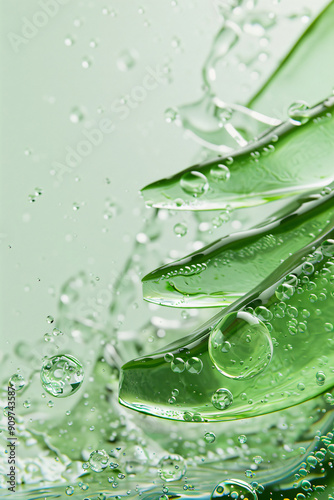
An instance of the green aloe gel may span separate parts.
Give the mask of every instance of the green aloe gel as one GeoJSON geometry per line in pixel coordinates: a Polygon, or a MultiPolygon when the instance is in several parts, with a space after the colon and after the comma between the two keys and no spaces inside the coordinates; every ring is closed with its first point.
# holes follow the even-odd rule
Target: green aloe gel
{"type": "Polygon", "coordinates": [[[237,419],[256,416],[292,406],[314,397],[333,387],[334,339],[334,301],[334,251],[333,228],[288,259],[251,292],[231,306],[225,309],[192,335],[166,347],[163,351],[130,362],[123,366],[120,384],[120,402],[132,409],[170,419],[190,421],[208,421],[237,419]]]}
{"type": "Polygon", "coordinates": [[[266,203],[282,197],[305,192],[315,187],[324,187],[333,180],[333,150],[334,120],[332,113],[334,106],[334,99],[331,97],[310,109],[305,104],[298,104],[289,109],[290,120],[270,129],[257,141],[246,146],[232,155],[226,156],[191,167],[177,174],[171,178],[158,181],[144,188],[142,192],[147,205],[162,208],[192,210],[232,209],[248,207],[266,203]],[[299,153],[308,147],[308,154],[302,158],[299,153]]]}
{"type": "Polygon", "coordinates": [[[178,261],[168,264],[153,271],[143,278],[143,294],[145,299],[158,304],[184,308],[193,307],[227,306],[246,293],[275,269],[287,257],[312,241],[320,232],[333,223],[334,212],[333,203],[334,192],[331,185],[320,195],[301,195],[298,200],[288,203],[284,210],[284,216],[281,210],[274,221],[275,216],[270,217],[270,223],[262,224],[258,228],[222,238],[178,261]]]}

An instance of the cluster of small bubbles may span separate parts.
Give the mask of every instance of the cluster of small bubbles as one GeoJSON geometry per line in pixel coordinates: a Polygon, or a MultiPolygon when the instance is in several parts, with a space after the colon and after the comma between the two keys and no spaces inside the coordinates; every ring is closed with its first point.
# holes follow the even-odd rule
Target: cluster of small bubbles
{"type": "Polygon", "coordinates": [[[194,374],[198,374],[202,371],[203,365],[202,361],[198,358],[197,357],[193,357],[186,361],[185,367],[188,372],[194,374]]]}
{"type": "Polygon", "coordinates": [[[239,500],[237,499],[257,500],[257,495],[255,490],[252,486],[245,482],[241,480],[231,479],[232,480],[227,480],[220,483],[216,486],[211,495],[210,500],[217,500],[221,499],[228,500],[239,500]]]}
{"type": "Polygon", "coordinates": [[[9,380],[9,386],[15,390],[16,391],[20,391],[26,384],[25,378],[20,374],[19,373],[15,373],[9,380]]]}
{"type": "Polygon", "coordinates": [[[185,369],[185,363],[183,359],[178,357],[176,358],[174,358],[171,362],[171,370],[175,373],[182,373],[185,369]]]}
{"type": "Polygon", "coordinates": [[[221,388],[214,392],[211,398],[211,402],[214,407],[219,410],[224,410],[228,408],[233,402],[233,396],[231,392],[227,389],[223,388],[221,388]]]}
{"type": "Polygon", "coordinates": [[[158,465],[159,471],[159,475],[161,479],[167,482],[177,481],[181,479],[185,475],[186,471],[186,464],[182,456],[175,454],[170,454],[165,456],[160,459],[158,465]]]}
{"type": "Polygon", "coordinates": [[[76,124],[83,121],[84,117],[84,113],[83,109],[77,106],[76,106],[72,108],[70,112],[69,118],[72,123],[76,124]]]}
{"type": "Polygon", "coordinates": [[[187,233],[188,228],[186,224],[184,223],[179,223],[175,224],[173,229],[176,236],[181,237],[185,236],[187,233]]]}
{"type": "Polygon", "coordinates": [[[326,376],[323,371],[318,371],[316,374],[316,381],[317,385],[321,386],[324,385],[324,384],[326,380],[326,376]]]}
{"type": "Polygon", "coordinates": [[[188,411],[186,411],[183,415],[183,420],[189,422],[193,421],[194,422],[203,422],[204,420],[200,413],[197,412],[195,413],[188,411]]]}
{"type": "Polygon", "coordinates": [[[216,435],[212,432],[207,432],[204,434],[204,438],[206,442],[210,444],[214,442],[216,438],[216,435]]]}
{"type": "Polygon", "coordinates": [[[94,450],[90,455],[88,462],[90,469],[94,471],[95,472],[101,472],[108,466],[109,460],[109,456],[106,452],[105,450],[94,450]]]}
{"type": "Polygon", "coordinates": [[[288,114],[290,122],[294,125],[300,126],[308,122],[308,121],[310,117],[310,113],[309,115],[310,110],[309,106],[303,101],[296,101],[289,106],[288,110],[288,114]]]}
{"type": "Polygon", "coordinates": [[[229,169],[226,165],[222,164],[218,164],[213,166],[210,170],[210,176],[216,180],[223,181],[228,181],[230,178],[230,171],[229,169]]]}
{"type": "Polygon", "coordinates": [[[65,489],[65,491],[66,495],[71,496],[74,492],[74,487],[72,486],[67,486],[65,489]]]}
{"type": "Polygon", "coordinates": [[[191,171],[183,174],[180,180],[180,185],[184,192],[193,196],[197,197],[202,195],[208,190],[209,186],[207,178],[201,172],[195,171],[191,171]]]}
{"type": "Polygon", "coordinates": [[[124,72],[129,70],[133,68],[135,66],[138,59],[138,52],[133,49],[127,49],[122,52],[119,55],[117,59],[117,66],[119,70],[124,72]]]}
{"type": "MultiPolygon", "coordinates": [[[[255,377],[264,370],[272,359],[273,346],[269,331],[265,324],[260,321],[256,316],[244,311],[239,311],[228,314],[215,326],[210,335],[208,345],[209,355],[217,370],[228,378],[237,379],[246,379],[255,377]]],[[[262,309],[260,312],[265,313],[262,309]]]]}
{"type": "Polygon", "coordinates": [[[177,108],[169,107],[171,108],[167,108],[164,113],[165,120],[167,123],[178,122],[179,120],[179,113],[177,108]]]}
{"type": "Polygon", "coordinates": [[[239,434],[238,439],[239,443],[243,444],[247,442],[247,438],[246,435],[242,435],[244,434],[240,435],[239,434]]]}
{"type": "Polygon", "coordinates": [[[57,356],[54,356],[46,360],[41,368],[40,377],[43,388],[50,394],[56,397],[66,397],[75,393],[81,387],[84,377],[84,372],[81,363],[74,357],[70,355],[61,355],[57,356]]]}

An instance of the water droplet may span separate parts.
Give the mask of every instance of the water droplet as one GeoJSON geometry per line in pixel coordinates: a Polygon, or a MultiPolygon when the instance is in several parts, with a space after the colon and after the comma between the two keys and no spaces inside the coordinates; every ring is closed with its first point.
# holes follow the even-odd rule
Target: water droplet
{"type": "Polygon", "coordinates": [[[19,391],[25,386],[26,382],[24,378],[21,374],[17,373],[16,372],[9,380],[9,384],[15,391],[19,391]]]}
{"type": "Polygon", "coordinates": [[[208,190],[209,186],[207,178],[202,173],[195,171],[187,172],[181,177],[180,184],[181,188],[187,193],[193,195],[191,196],[197,197],[204,194],[208,190]]]}
{"type": "Polygon", "coordinates": [[[257,456],[253,457],[253,459],[254,463],[258,465],[262,463],[263,462],[263,458],[260,456],[257,456]]]}
{"type": "Polygon", "coordinates": [[[46,319],[47,323],[51,324],[52,323],[54,322],[54,317],[50,315],[48,315],[46,319]]]}
{"type": "Polygon", "coordinates": [[[329,239],[325,241],[324,241],[321,246],[321,250],[324,256],[331,257],[333,257],[334,255],[334,241],[333,239],[329,239]]]}
{"type": "Polygon", "coordinates": [[[23,406],[26,408],[29,408],[31,406],[31,402],[30,400],[26,400],[23,402],[23,406]]]}
{"type": "Polygon", "coordinates": [[[66,495],[71,496],[74,492],[74,487],[72,486],[67,486],[65,490],[66,495]]]}
{"type": "Polygon", "coordinates": [[[247,441],[247,437],[244,435],[239,435],[238,437],[238,441],[242,444],[246,443],[247,441]]]}
{"type": "Polygon", "coordinates": [[[165,456],[161,458],[158,464],[160,478],[166,482],[177,481],[181,479],[185,475],[186,471],[186,465],[184,459],[179,455],[175,454],[171,454],[165,456]]]}
{"type": "Polygon", "coordinates": [[[219,483],[213,491],[211,495],[210,500],[216,500],[220,499],[227,500],[240,500],[238,499],[257,500],[258,497],[255,490],[247,483],[241,480],[230,479],[219,483]]]}
{"type": "Polygon", "coordinates": [[[173,361],[174,357],[175,356],[171,353],[166,353],[164,356],[164,360],[169,363],[173,361]]]}
{"type": "Polygon", "coordinates": [[[214,442],[216,438],[216,435],[212,432],[206,432],[204,435],[205,441],[210,444],[214,442]]]}
{"type": "Polygon", "coordinates": [[[218,164],[218,165],[213,166],[210,171],[210,174],[214,179],[224,181],[228,181],[230,177],[230,171],[228,167],[222,164],[218,164]]]}
{"type": "Polygon", "coordinates": [[[48,393],[60,398],[69,396],[75,393],[80,387],[84,378],[84,372],[81,363],[74,357],[70,355],[62,355],[58,356],[53,356],[45,361],[42,367],[40,375],[42,386],[48,393]]]}
{"type": "Polygon", "coordinates": [[[174,232],[178,237],[182,237],[186,235],[187,233],[188,228],[186,224],[184,223],[177,223],[174,227],[174,232]]]}
{"type": "Polygon", "coordinates": [[[183,359],[181,358],[174,358],[171,362],[171,368],[173,372],[178,373],[182,373],[185,369],[185,363],[183,359]]]}
{"type": "Polygon", "coordinates": [[[297,101],[295,102],[289,106],[288,110],[288,114],[290,122],[294,125],[295,125],[299,126],[304,124],[308,121],[310,117],[309,112],[309,106],[303,101],[297,101]]]}
{"type": "Polygon", "coordinates": [[[326,375],[321,371],[320,371],[316,373],[316,383],[320,386],[324,385],[324,384],[326,380],[326,375]]]}
{"type": "Polygon", "coordinates": [[[108,465],[109,460],[109,456],[106,452],[105,450],[94,450],[90,455],[88,462],[91,469],[95,472],[102,472],[108,465]]]}
{"type": "Polygon", "coordinates": [[[267,366],[271,360],[273,349],[272,341],[268,329],[258,318],[244,311],[240,311],[231,313],[224,317],[216,326],[210,334],[208,347],[211,360],[219,371],[228,378],[241,379],[249,379],[261,373],[267,366]]]}
{"type": "Polygon", "coordinates": [[[185,366],[187,371],[190,373],[197,374],[198,374],[202,371],[203,365],[202,361],[198,358],[196,357],[192,357],[187,361],[185,366]]]}
{"type": "Polygon", "coordinates": [[[68,35],[64,40],[65,45],[68,47],[72,46],[74,43],[74,38],[72,36],[68,35]]]}
{"type": "Polygon", "coordinates": [[[211,401],[214,407],[218,409],[219,410],[224,410],[226,409],[232,404],[233,400],[233,396],[231,392],[227,389],[223,388],[219,388],[212,396],[211,401]]]}
{"type": "Polygon", "coordinates": [[[280,300],[286,300],[292,297],[295,291],[295,287],[285,282],[278,285],[278,286],[275,292],[276,297],[280,300]]]}
{"type": "Polygon", "coordinates": [[[89,57],[87,56],[82,59],[82,67],[85,69],[87,69],[91,67],[92,63],[92,59],[89,57]]]}
{"type": "Polygon", "coordinates": [[[82,109],[81,108],[76,106],[77,107],[72,108],[71,112],[70,110],[70,114],[69,118],[72,123],[76,124],[84,120],[84,113],[82,109]]]}
{"type": "Polygon", "coordinates": [[[177,121],[179,118],[179,114],[177,108],[167,108],[164,114],[166,122],[169,123],[177,121]]]}
{"type": "Polygon", "coordinates": [[[138,59],[138,52],[132,49],[128,49],[123,51],[119,54],[119,55],[117,59],[117,66],[119,70],[124,72],[129,70],[133,68],[135,66],[138,59]]]}

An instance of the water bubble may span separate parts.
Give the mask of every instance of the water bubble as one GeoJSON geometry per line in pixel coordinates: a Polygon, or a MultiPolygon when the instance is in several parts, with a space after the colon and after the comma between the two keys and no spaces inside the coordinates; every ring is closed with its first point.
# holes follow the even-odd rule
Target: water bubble
{"type": "Polygon", "coordinates": [[[90,455],[88,462],[91,469],[95,472],[102,472],[108,465],[109,460],[109,456],[106,452],[105,450],[94,450],[90,455]]]}
{"type": "Polygon", "coordinates": [[[324,256],[331,257],[333,257],[334,255],[334,241],[333,239],[329,239],[325,241],[324,241],[321,246],[321,250],[324,256]]]}
{"type": "Polygon", "coordinates": [[[164,113],[165,119],[166,122],[169,123],[177,121],[179,118],[179,113],[177,108],[175,108],[169,107],[171,108],[167,108],[164,113]]]}
{"type": "Polygon", "coordinates": [[[16,373],[9,379],[9,383],[10,387],[14,389],[15,391],[19,391],[25,386],[26,382],[24,378],[21,374],[17,373],[16,373]]]}
{"type": "Polygon", "coordinates": [[[289,106],[288,110],[288,114],[290,122],[294,125],[295,125],[299,126],[304,124],[308,121],[310,117],[309,112],[309,106],[303,101],[297,101],[295,102],[289,106]]]}
{"type": "Polygon", "coordinates": [[[187,193],[193,195],[191,196],[197,197],[204,194],[208,190],[209,186],[207,178],[202,173],[195,171],[187,172],[181,177],[180,184],[181,188],[187,193]]]}
{"type": "Polygon", "coordinates": [[[215,441],[216,437],[214,433],[212,432],[207,432],[204,434],[204,438],[206,442],[211,444],[212,443],[215,441]]]}
{"type": "Polygon", "coordinates": [[[166,482],[177,481],[181,479],[185,475],[186,471],[186,465],[184,459],[179,455],[175,454],[171,454],[165,456],[161,458],[158,464],[160,478],[166,482]]]}
{"type": "Polygon", "coordinates": [[[64,40],[64,44],[69,47],[73,45],[74,43],[74,38],[72,36],[68,35],[69,36],[66,36],[64,40]]]}
{"type": "Polygon", "coordinates": [[[47,323],[48,323],[50,324],[54,322],[54,317],[50,315],[49,316],[48,315],[46,319],[47,323]]]}
{"type": "Polygon", "coordinates": [[[74,487],[72,486],[67,486],[65,490],[66,495],[71,496],[74,492],[74,487]]]}
{"type": "Polygon", "coordinates": [[[182,237],[186,235],[187,233],[188,228],[186,224],[184,223],[177,223],[176,225],[175,223],[174,229],[173,227],[174,232],[178,237],[182,237]]]}
{"type": "Polygon", "coordinates": [[[87,56],[82,59],[82,63],[81,64],[84,69],[89,69],[91,67],[92,63],[92,59],[89,57],[87,56]]]}
{"type": "Polygon", "coordinates": [[[278,286],[275,292],[276,297],[280,300],[286,300],[292,297],[295,291],[295,287],[285,282],[278,285],[278,286]]]}
{"type": "Polygon", "coordinates": [[[224,181],[228,181],[230,177],[230,171],[228,167],[222,164],[218,164],[218,165],[213,166],[210,171],[210,174],[214,179],[224,181]]]}
{"type": "Polygon", "coordinates": [[[316,373],[316,383],[320,386],[324,385],[324,384],[326,380],[326,375],[321,371],[320,371],[316,373]]]}
{"type": "Polygon", "coordinates": [[[273,315],[271,311],[265,307],[263,306],[258,306],[255,310],[255,314],[258,318],[259,320],[264,321],[271,321],[273,317],[273,315]]]}
{"type": "Polygon", "coordinates": [[[186,366],[185,364],[186,369],[189,373],[198,374],[202,371],[203,365],[202,361],[198,358],[197,357],[193,357],[188,360],[187,359],[186,366]]]}
{"type": "Polygon", "coordinates": [[[208,346],[209,354],[212,361],[218,370],[224,375],[229,378],[238,379],[249,379],[261,373],[267,366],[271,360],[273,351],[272,341],[267,327],[257,318],[249,313],[242,311],[229,313],[219,322],[210,334],[208,346]]]}
{"type": "Polygon", "coordinates": [[[224,410],[226,409],[232,404],[233,400],[233,396],[231,392],[227,389],[223,388],[219,388],[212,396],[211,401],[214,407],[218,409],[219,410],[224,410]]]}
{"type": "Polygon", "coordinates": [[[179,395],[179,390],[178,389],[174,389],[172,392],[172,394],[175,398],[176,397],[179,395]]]}
{"type": "Polygon", "coordinates": [[[23,406],[26,408],[29,408],[31,406],[31,402],[30,400],[26,400],[23,402],[23,406]]]}
{"type": "Polygon", "coordinates": [[[133,68],[135,66],[138,59],[138,52],[132,49],[126,49],[120,53],[117,59],[117,66],[119,70],[124,72],[129,70],[133,68]]]}
{"type": "Polygon", "coordinates": [[[61,355],[59,356],[54,356],[46,360],[43,365],[40,374],[41,382],[43,387],[48,393],[60,398],[69,396],[75,393],[80,387],[84,378],[84,372],[81,363],[74,357],[70,355],[61,355]]]}
{"type": "Polygon", "coordinates": [[[178,373],[182,373],[185,369],[185,363],[183,359],[181,358],[174,358],[171,362],[171,368],[173,372],[178,373]]]}
{"type": "Polygon", "coordinates": [[[253,457],[253,459],[254,463],[258,465],[262,463],[263,462],[263,458],[260,456],[257,456],[253,457]]]}
{"type": "Polygon", "coordinates": [[[166,353],[164,356],[164,360],[169,363],[170,362],[172,362],[174,358],[174,355],[171,353],[166,353]]]}
{"type": "Polygon", "coordinates": [[[84,120],[84,112],[80,107],[76,106],[70,111],[70,113],[69,118],[72,123],[76,124],[84,120]]]}
{"type": "Polygon", "coordinates": [[[256,492],[251,485],[241,480],[230,479],[232,480],[227,480],[220,483],[216,486],[211,495],[210,500],[216,500],[220,499],[229,500],[247,499],[248,500],[257,500],[257,496],[256,492]]]}
{"type": "Polygon", "coordinates": [[[247,441],[247,437],[244,435],[239,435],[238,437],[238,441],[242,444],[246,443],[247,441]]]}

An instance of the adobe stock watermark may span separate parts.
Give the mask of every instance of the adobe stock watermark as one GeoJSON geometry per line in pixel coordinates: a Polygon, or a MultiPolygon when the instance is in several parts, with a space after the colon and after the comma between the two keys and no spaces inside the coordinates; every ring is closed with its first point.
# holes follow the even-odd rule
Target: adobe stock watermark
{"type": "MultiPolygon", "coordinates": [[[[99,121],[97,127],[82,130],[82,135],[85,137],[79,141],[74,147],[68,146],[65,149],[65,156],[63,161],[54,161],[52,165],[51,175],[54,175],[58,181],[62,181],[65,174],[70,173],[81,164],[84,159],[91,155],[94,149],[100,146],[103,142],[105,137],[111,134],[115,128],[114,122],[110,117],[105,117],[99,121]]],[[[122,99],[113,101],[110,107],[110,111],[121,121],[127,119],[133,110],[135,110],[147,97],[150,92],[167,83],[166,76],[161,68],[157,66],[153,68],[149,66],[146,69],[146,73],[142,80],[141,85],[134,86],[129,93],[125,95],[122,99]]]]}
{"type": "Polygon", "coordinates": [[[41,10],[37,10],[29,20],[26,16],[21,18],[22,23],[21,26],[20,33],[10,32],[6,35],[14,52],[17,53],[20,51],[21,47],[25,46],[33,39],[37,36],[40,30],[48,25],[49,21],[57,15],[61,6],[68,4],[71,0],[40,0],[38,3],[41,10]]]}

